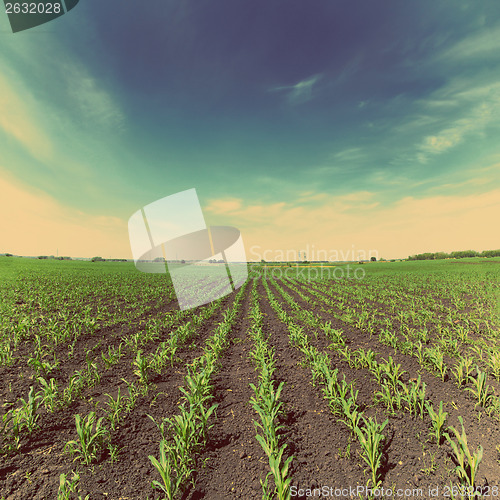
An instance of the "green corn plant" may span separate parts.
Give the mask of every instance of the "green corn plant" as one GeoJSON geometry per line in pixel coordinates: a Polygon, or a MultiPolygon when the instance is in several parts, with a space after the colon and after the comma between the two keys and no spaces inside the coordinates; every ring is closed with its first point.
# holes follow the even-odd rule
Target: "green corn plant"
{"type": "Polygon", "coordinates": [[[42,375],[46,376],[47,375],[58,367],[60,363],[58,360],[54,360],[54,364],[50,364],[49,362],[43,360],[40,352],[37,352],[35,357],[31,357],[27,360],[27,364],[35,371],[36,375],[42,375]]]}
{"type": "Polygon", "coordinates": [[[473,387],[471,388],[467,387],[466,390],[470,391],[478,400],[475,406],[480,405],[486,408],[489,404],[493,397],[493,395],[490,391],[491,387],[488,385],[486,385],[486,373],[479,370],[479,367],[476,366],[477,373],[477,377],[472,379],[473,387]]]}
{"type": "Polygon", "coordinates": [[[120,422],[120,414],[123,408],[123,398],[121,395],[121,388],[118,389],[116,400],[109,394],[105,394],[105,397],[109,398],[109,401],[106,401],[107,407],[104,411],[110,424],[112,430],[116,429],[120,422]]]}
{"type": "Polygon", "coordinates": [[[257,431],[261,430],[271,451],[278,448],[278,437],[277,432],[284,426],[276,426],[275,422],[278,416],[282,411],[283,402],[278,400],[285,382],[281,382],[275,391],[272,383],[269,388],[260,390],[254,386],[256,385],[250,384],[255,394],[250,401],[254,410],[260,415],[261,423],[253,421],[257,431]]]}
{"type": "Polygon", "coordinates": [[[71,455],[76,455],[75,459],[80,459],[83,464],[89,465],[97,456],[97,453],[101,450],[108,433],[107,429],[102,425],[103,417],[99,418],[96,422],[96,414],[92,412],[82,419],[79,414],[75,415],[76,428],[78,436],[78,440],[73,440],[66,443],[64,450],[68,450],[71,455]]]}
{"type": "Polygon", "coordinates": [[[447,368],[444,362],[444,356],[442,352],[438,346],[436,347],[427,349],[425,353],[425,357],[431,366],[437,370],[437,371],[444,382],[446,374],[447,368]]]}
{"type": "Polygon", "coordinates": [[[391,386],[390,386],[385,382],[381,384],[381,390],[374,393],[374,399],[375,403],[382,402],[390,413],[391,415],[395,415],[395,396],[392,390],[391,386]]]}
{"type": "Polygon", "coordinates": [[[195,470],[183,467],[179,462],[179,457],[176,449],[172,446],[163,438],[160,443],[160,460],[150,455],[148,458],[161,476],[162,483],[156,480],[152,481],[151,485],[153,489],[158,488],[163,492],[168,500],[173,500],[178,494],[182,493],[189,477],[195,470]]]}
{"type": "Polygon", "coordinates": [[[13,363],[14,359],[12,352],[11,344],[10,342],[6,342],[1,346],[0,351],[0,365],[8,367],[9,366],[13,363]]]}
{"type": "Polygon", "coordinates": [[[351,398],[342,400],[342,404],[345,420],[342,420],[347,426],[353,434],[355,434],[355,430],[359,425],[361,417],[361,413],[357,411],[357,404],[356,402],[359,391],[354,392],[351,386],[351,398]]]}
{"type": "Polygon", "coordinates": [[[422,420],[424,416],[425,404],[426,386],[425,382],[421,382],[420,374],[416,382],[411,381],[408,385],[400,384],[404,392],[404,400],[407,404],[407,410],[413,415],[419,415],[422,420]]]}
{"type": "MultiPolygon", "coordinates": [[[[275,493],[278,500],[290,500],[291,498],[290,485],[292,480],[291,477],[287,477],[290,464],[294,457],[288,457],[282,467],[281,465],[282,457],[287,445],[283,444],[279,450],[273,450],[269,448],[268,444],[261,435],[257,434],[256,437],[268,457],[270,470],[274,480],[275,486],[275,493]]],[[[267,485],[268,477],[264,483],[261,482],[266,496],[269,495],[267,485]]]]}
{"type": "Polygon", "coordinates": [[[178,344],[177,337],[173,336],[172,336],[164,343],[165,345],[165,349],[169,354],[169,358],[171,367],[173,367],[176,361],[181,359],[176,357],[176,354],[178,350],[178,344]]]}
{"type": "Polygon", "coordinates": [[[470,382],[473,378],[472,374],[473,372],[474,366],[473,368],[474,362],[472,358],[463,358],[464,362],[464,372],[465,376],[464,379],[465,383],[466,383],[470,382]]]}
{"type": "Polygon", "coordinates": [[[332,341],[332,345],[336,347],[343,346],[345,345],[345,341],[342,329],[335,329],[331,328],[330,322],[327,322],[326,324],[320,327],[324,332],[327,337],[332,341]]]}
{"type": "Polygon", "coordinates": [[[120,343],[118,347],[110,346],[108,348],[108,355],[106,356],[104,352],[100,354],[105,364],[105,368],[108,369],[112,366],[118,363],[119,360],[122,356],[122,343],[120,343]]]}
{"type": "Polygon", "coordinates": [[[218,404],[214,404],[208,408],[201,404],[198,409],[198,411],[196,416],[199,422],[198,428],[201,435],[203,441],[205,442],[207,438],[207,431],[211,429],[214,424],[210,426],[208,425],[208,421],[211,415],[217,410],[218,404]]]}
{"type": "Polygon", "coordinates": [[[326,385],[323,389],[324,394],[324,398],[328,401],[332,414],[336,415],[340,415],[342,413],[343,405],[343,401],[347,400],[347,395],[350,389],[352,393],[352,391],[354,386],[347,383],[344,375],[343,378],[339,383],[336,379],[331,379],[326,385]]]}
{"type": "Polygon", "coordinates": [[[201,446],[201,437],[197,427],[195,409],[190,407],[189,412],[182,404],[179,408],[181,413],[175,416],[170,419],[172,430],[172,434],[176,448],[180,458],[180,463],[187,468],[192,461],[191,454],[201,446]]]}
{"type": "Polygon", "coordinates": [[[465,380],[465,375],[464,370],[465,368],[464,363],[464,359],[462,358],[461,357],[460,361],[455,364],[453,368],[452,373],[455,379],[457,386],[460,387],[464,384],[465,380]]]}
{"type": "Polygon", "coordinates": [[[69,405],[74,399],[78,397],[82,390],[85,384],[85,377],[81,371],[79,372],[77,371],[70,379],[68,386],[64,389],[62,397],[62,401],[63,405],[69,405]]]}
{"type": "Polygon", "coordinates": [[[343,355],[346,361],[348,362],[349,366],[352,366],[352,359],[353,353],[346,345],[346,347],[338,349],[338,352],[343,355]]]}
{"type": "MultiPolygon", "coordinates": [[[[58,492],[57,500],[70,500],[77,491],[78,485],[80,478],[79,474],[73,471],[71,480],[67,478],[68,474],[61,474],[60,476],[58,492]]],[[[78,495],[78,500],[90,500],[90,495],[86,495],[84,499],[81,495],[78,495]]]]}
{"type": "Polygon", "coordinates": [[[212,387],[210,384],[210,379],[212,368],[206,364],[199,367],[201,368],[197,372],[197,366],[188,367],[188,373],[185,377],[185,382],[186,388],[181,387],[180,389],[189,405],[194,407],[200,405],[209,397],[212,387]]]}
{"type": "Polygon", "coordinates": [[[145,356],[142,355],[142,350],[139,350],[134,361],[131,363],[134,368],[133,373],[139,377],[139,381],[146,386],[148,385],[148,362],[145,356]]]}
{"type": "Polygon", "coordinates": [[[133,382],[129,383],[124,379],[120,379],[127,384],[127,387],[128,395],[125,407],[127,412],[129,413],[132,411],[136,404],[140,392],[133,382]]]}
{"type": "Polygon", "coordinates": [[[401,370],[401,364],[396,364],[390,355],[389,360],[386,364],[381,364],[384,370],[384,375],[389,381],[393,389],[395,392],[400,378],[406,372],[401,370]]]}
{"type": "Polygon", "coordinates": [[[469,448],[466,435],[463,424],[463,420],[461,416],[459,416],[459,421],[462,427],[462,433],[460,434],[458,430],[453,427],[448,427],[454,434],[457,440],[456,444],[447,432],[444,435],[453,451],[457,465],[455,471],[462,483],[473,489],[475,485],[475,480],[479,466],[483,456],[483,450],[482,445],[478,447],[477,451],[472,454],[469,448]]]}
{"type": "Polygon", "coordinates": [[[372,485],[375,489],[380,484],[378,471],[380,467],[383,455],[381,448],[382,441],[386,438],[382,433],[389,420],[387,419],[379,425],[375,419],[369,418],[368,420],[363,416],[364,427],[357,427],[355,431],[362,448],[362,459],[369,465],[371,472],[371,477],[372,485]]]}
{"type": "Polygon", "coordinates": [[[382,379],[384,375],[385,371],[384,369],[384,365],[380,363],[374,363],[372,367],[370,368],[370,372],[374,375],[378,383],[378,384],[382,384],[382,379]]]}
{"type": "Polygon", "coordinates": [[[329,357],[325,354],[317,353],[317,354],[312,361],[312,381],[313,385],[316,385],[317,380],[323,381],[326,380],[330,371],[330,361],[329,357]]]}
{"type": "Polygon", "coordinates": [[[32,385],[28,394],[28,399],[24,400],[22,397],[19,401],[21,402],[21,407],[16,410],[17,414],[16,416],[22,429],[26,428],[30,435],[38,426],[39,415],[37,411],[39,407],[42,396],[39,394],[34,395],[34,388],[32,385]]]}
{"type": "Polygon", "coordinates": [[[42,397],[41,402],[49,412],[53,412],[57,405],[57,401],[58,393],[57,384],[54,378],[51,378],[48,383],[43,377],[38,377],[37,381],[38,380],[42,387],[43,394],[42,397]]]}
{"type": "Polygon", "coordinates": [[[428,413],[431,418],[432,427],[432,431],[430,433],[431,436],[435,437],[436,443],[440,446],[443,435],[444,426],[448,413],[443,411],[443,401],[440,401],[438,412],[435,411],[431,403],[426,402],[426,406],[428,413]]]}
{"type": "Polygon", "coordinates": [[[498,352],[492,352],[488,361],[488,365],[490,368],[494,377],[498,380],[500,380],[500,352],[496,351],[498,352]]]}
{"type": "Polygon", "coordinates": [[[368,368],[372,367],[375,361],[375,353],[373,350],[369,349],[366,351],[361,348],[354,352],[356,352],[359,360],[362,367],[368,368]]]}
{"type": "Polygon", "coordinates": [[[425,361],[425,353],[426,351],[421,341],[420,340],[416,346],[416,356],[420,365],[424,367],[425,361]]]}
{"type": "Polygon", "coordinates": [[[11,408],[2,417],[0,424],[0,431],[1,445],[0,452],[5,453],[9,453],[20,448],[20,442],[22,427],[19,416],[19,412],[17,408],[13,409],[11,408]]]}
{"type": "Polygon", "coordinates": [[[379,335],[379,341],[384,344],[393,347],[397,352],[398,344],[398,338],[396,334],[387,330],[383,330],[379,335]]]}

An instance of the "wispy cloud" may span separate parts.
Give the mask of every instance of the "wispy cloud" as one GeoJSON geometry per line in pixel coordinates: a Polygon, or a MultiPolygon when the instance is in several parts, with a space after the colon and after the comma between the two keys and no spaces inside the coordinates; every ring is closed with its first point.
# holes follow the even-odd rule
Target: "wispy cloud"
{"type": "Polygon", "coordinates": [[[85,119],[109,128],[119,129],[123,126],[125,119],[124,113],[113,95],[107,90],[84,68],[75,64],[68,65],[65,74],[69,96],[73,98],[77,108],[85,119]]]}
{"type": "Polygon", "coordinates": [[[482,29],[476,33],[468,36],[440,54],[440,57],[447,60],[460,60],[484,58],[490,58],[499,59],[500,49],[500,24],[494,27],[486,29],[482,29]]]}
{"type": "Polygon", "coordinates": [[[317,74],[312,76],[293,85],[283,86],[279,86],[271,88],[270,91],[280,91],[285,92],[288,102],[293,105],[302,103],[311,100],[313,97],[313,88],[316,83],[322,78],[322,74],[317,74]]]}
{"type": "Polygon", "coordinates": [[[343,162],[349,162],[363,159],[366,157],[366,153],[359,147],[355,147],[353,148],[348,148],[333,154],[331,157],[334,161],[343,162]]]}
{"type": "MultiPolygon", "coordinates": [[[[483,132],[487,126],[500,121],[500,84],[496,88],[492,88],[488,95],[477,93],[476,105],[473,106],[461,116],[451,120],[449,126],[439,130],[436,134],[427,135],[423,140],[418,147],[421,161],[425,162],[427,159],[427,154],[437,154],[442,153],[456,146],[464,141],[467,136],[483,132]]],[[[465,95],[470,96],[478,91],[473,89],[467,93],[457,94],[456,98],[463,103],[463,108],[467,110],[467,105],[465,95]]]]}

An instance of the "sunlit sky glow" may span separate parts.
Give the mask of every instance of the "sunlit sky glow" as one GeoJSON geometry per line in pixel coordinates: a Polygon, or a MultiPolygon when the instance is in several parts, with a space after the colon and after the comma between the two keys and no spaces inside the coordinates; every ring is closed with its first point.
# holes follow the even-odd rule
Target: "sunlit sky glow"
{"type": "Polygon", "coordinates": [[[119,0],[83,0],[72,11],[54,21],[28,31],[12,34],[5,14],[0,12],[0,253],[131,257],[126,221],[139,208],[167,195],[195,187],[208,224],[229,224],[242,230],[249,260],[258,259],[255,248],[276,252],[303,248],[376,250],[381,257],[392,258],[427,251],[500,248],[500,13],[497,0],[358,1],[169,0],[144,3],[119,0]]]}

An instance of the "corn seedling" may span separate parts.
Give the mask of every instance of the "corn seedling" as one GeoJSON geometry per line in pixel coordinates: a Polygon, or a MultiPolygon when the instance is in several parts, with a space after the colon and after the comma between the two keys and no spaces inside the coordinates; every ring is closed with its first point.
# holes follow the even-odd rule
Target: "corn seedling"
{"type": "Polygon", "coordinates": [[[367,419],[363,417],[364,426],[362,428],[358,427],[355,430],[357,436],[362,448],[362,457],[369,466],[371,471],[371,479],[373,488],[376,488],[380,484],[378,472],[381,465],[383,454],[382,455],[381,444],[385,437],[382,432],[388,422],[387,418],[383,423],[378,424],[376,420],[371,418],[367,419]]]}
{"type": "Polygon", "coordinates": [[[452,373],[455,379],[457,386],[460,387],[465,383],[467,382],[466,369],[466,364],[467,358],[461,358],[460,361],[455,364],[452,373]]]}
{"type": "Polygon", "coordinates": [[[142,355],[142,351],[139,350],[134,361],[132,363],[133,368],[134,366],[133,372],[139,379],[140,383],[147,387],[148,383],[148,362],[145,356],[142,355]]]}
{"type": "MultiPolygon", "coordinates": [[[[282,458],[284,451],[286,448],[286,444],[283,444],[279,450],[273,450],[269,448],[268,444],[262,436],[257,434],[256,439],[258,440],[268,457],[269,465],[271,472],[267,475],[272,474],[275,485],[275,493],[278,500],[290,500],[291,496],[290,489],[291,477],[287,477],[290,464],[294,457],[288,457],[282,467],[281,464],[282,458]]],[[[268,478],[267,476],[264,483],[261,482],[265,495],[269,495],[267,486],[268,478]]]]}
{"type": "Polygon", "coordinates": [[[133,382],[129,383],[124,379],[120,379],[123,381],[127,384],[128,395],[126,405],[126,410],[129,414],[132,411],[136,404],[139,394],[140,396],[140,391],[135,385],[133,382]]]}
{"type": "Polygon", "coordinates": [[[51,378],[49,383],[43,377],[39,377],[38,380],[42,387],[43,394],[42,397],[41,402],[45,407],[48,411],[52,412],[55,410],[58,393],[57,385],[55,379],[51,378]]]}
{"type": "Polygon", "coordinates": [[[394,400],[394,396],[391,388],[387,383],[382,383],[380,391],[375,392],[374,397],[375,395],[375,402],[383,402],[386,407],[393,416],[395,413],[394,405],[395,401],[394,400]]]}
{"type": "Polygon", "coordinates": [[[80,459],[82,463],[89,465],[97,456],[98,452],[102,449],[105,439],[108,434],[107,429],[102,425],[103,417],[99,418],[96,422],[96,414],[92,412],[82,419],[79,414],[75,415],[76,428],[78,436],[78,440],[73,440],[66,443],[64,450],[68,449],[69,453],[76,456],[74,460],[80,459]]]}
{"type": "Polygon", "coordinates": [[[342,400],[342,407],[345,418],[343,421],[351,431],[355,435],[355,429],[358,428],[361,417],[362,414],[358,411],[357,402],[356,404],[357,396],[359,391],[354,392],[351,386],[351,398],[342,400]]]}
{"type": "MultiPolygon", "coordinates": [[[[74,497],[72,496],[77,494],[77,490],[80,477],[77,472],[72,472],[72,478],[68,479],[67,474],[61,474],[59,480],[59,486],[57,500],[69,500],[74,497]]],[[[90,500],[90,495],[86,495],[84,499],[81,495],[78,495],[78,500],[90,500]]]]}
{"type": "Polygon", "coordinates": [[[106,370],[107,369],[116,364],[122,356],[122,343],[120,343],[118,347],[110,346],[108,348],[108,355],[106,356],[104,352],[101,355],[105,365],[106,370]]]}
{"type": "Polygon", "coordinates": [[[151,483],[152,487],[160,489],[165,495],[168,500],[173,500],[177,495],[183,491],[188,479],[194,470],[183,466],[180,462],[177,450],[164,439],[162,439],[159,447],[160,455],[159,460],[152,456],[148,457],[153,465],[161,476],[162,482],[155,480],[151,483]]]}
{"type": "Polygon", "coordinates": [[[473,388],[465,388],[469,391],[478,399],[476,407],[478,404],[486,408],[493,397],[493,395],[490,391],[490,386],[486,384],[486,374],[480,371],[478,367],[476,367],[477,373],[477,377],[472,379],[473,388]]]}
{"type": "Polygon", "coordinates": [[[120,422],[120,413],[122,409],[123,399],[121,395],[121,388],[119,388],[116,400],[109,394],[104,395],[110,399],[106,403],[108,408],[104,410],[112,430],[115,430],[117,426],[120,422]]]}
{"type": "Polygon", "coordinates": [[[421,382],[420,374],[416,382],[411,381],[408,385],[402,384],[401,385],[405,393],[404,400],[407,404],[407,408],[409,412],[413,415],[419,415],[423,420],[424,414],[425,404],[426,386],[425,382],[421,382]]]}
{"type": "Polygon", "coordinates": [[[28,394],[28,400],[20,399],[21,407],[16,410],[18,419],[21,429],[26,428],[30,435],[38,426],[37,421],[38,423],[39,415],[37,412],[42,396],[39,394],[34,395],[34,387],[32,386],[28,394]]]}
{"type": "Polygon", "coordinates": [[[430,417],[431,417],[432,429],[430,433],[431,436],[435,437],[437,445],[440,445],[443,434],[444,425],[448,414],[447,412],[443,412],[443,401],[440,401],[438,412],[435,411],[431,403],[427,402],[426,406],[430,417]]]}
{"type": "Polygon", "coordinates": [[[401,364],[396,364],[390,355],[389,360],[386,364],[381,364],[382,368],[383,368],[385,377],[389,380],[393,390],[396,391],[397,386],[400,379],[402,375],[407,372],[401,370],[401,364]]]}
{"type": "Polygon", "coordinates": [[[254,409],[260,415],[261,423],[254,422],[257,432],[261,429],[268,447],[272,450],[278,449],[278,437],[277,432],[283,427],[274,425],[281,411],[283,403],[279,399],[284,384],[282,381],[275,391],[273,383],[266,389],[259,390],[255,385],[250,384],[255,394],[250,401],[254,409]]]}
{"type": "Polygon", "coordinates": [[[448,433],[444,434],[453,451],[455,460],[457,464],[455,471],[463,484],[468,486],[474,489],[476,475],[483,456],[483,450],[482,445],[478,447],[477,451],[472,454],[469,448],[465,431],[463,425],[463,420],[461,416],[459,416],[459,420],[462,427],[461,435],[454,427],[448,427],[454,434],[457,440],[456,444],[448,433]]]}
{"type": "Polygon", "coordinates": [[[438,372],[444,382],[447,369],[446,365],[444,363],[444,356],[442,352],[439,347],[433,347],[435,348],[430,348],[426,350],[425,354],[425,358],[428,363],[438,372]]]}

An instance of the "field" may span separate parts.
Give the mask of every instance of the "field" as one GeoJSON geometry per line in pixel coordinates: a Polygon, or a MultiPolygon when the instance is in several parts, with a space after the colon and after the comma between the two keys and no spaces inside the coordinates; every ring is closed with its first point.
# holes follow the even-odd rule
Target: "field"
{"type": "Polygon", "coordinates": [[[47,261],[0,257],[0,499],[176,499],[345,498],[472,498],[473,494],[494,498],[500,496],[500,260],[490,259],[366,263],[361,277],[311,279],[308,266],[285,274],[255,265],[242,289],[213,303],[181,313],[168,276],[138,273],[131,263],[47,261]]]}

